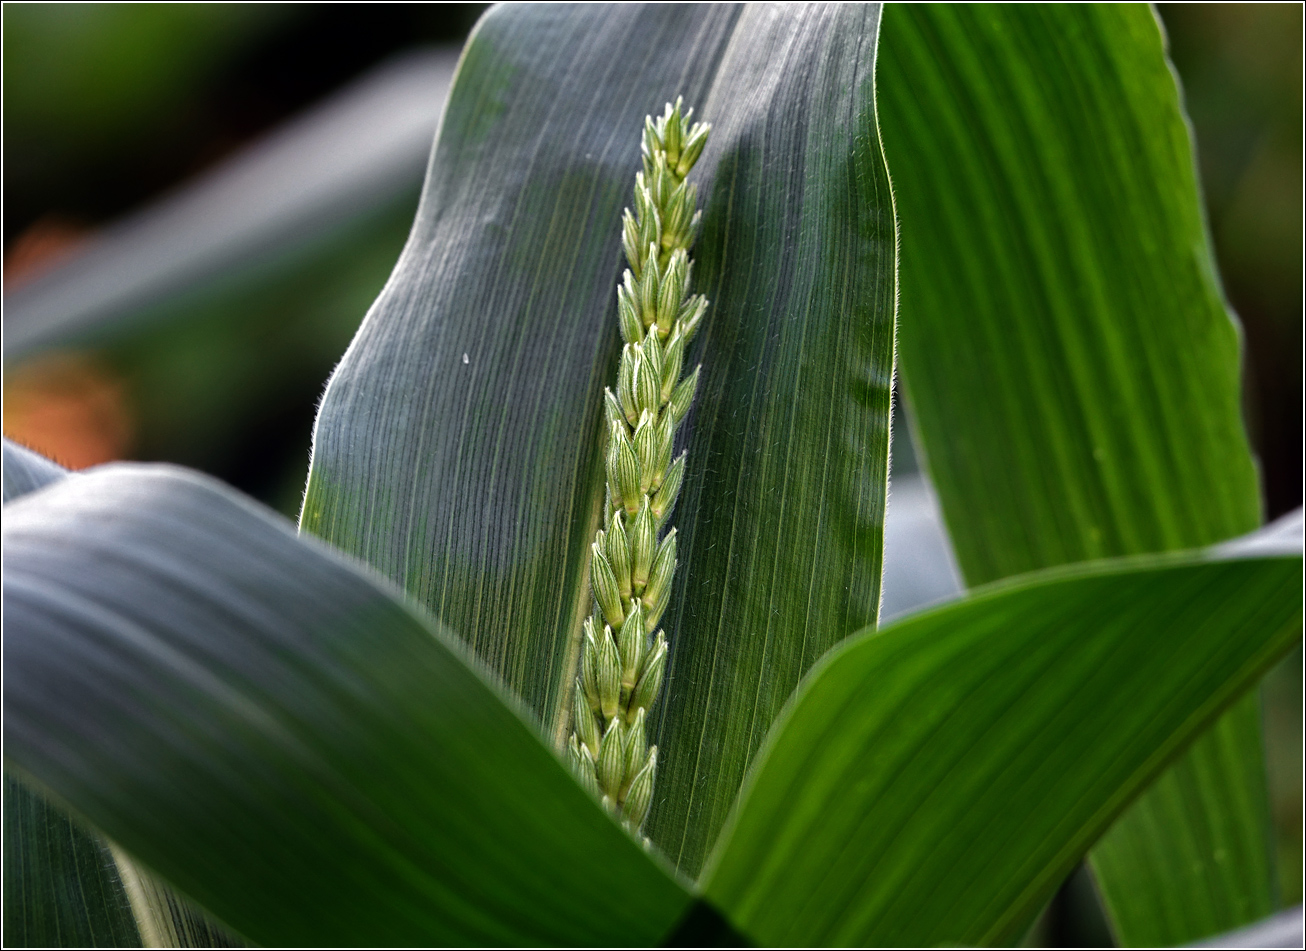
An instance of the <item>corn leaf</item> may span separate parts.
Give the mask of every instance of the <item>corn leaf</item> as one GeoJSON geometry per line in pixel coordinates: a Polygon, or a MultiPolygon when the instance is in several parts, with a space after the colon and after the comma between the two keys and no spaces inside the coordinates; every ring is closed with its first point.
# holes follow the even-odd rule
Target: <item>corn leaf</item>
{"type": "MultiPolygon", "coordinates": [[[[109,848],[92,832],[81,827],[66,813],[6,770],[4,777],[3,902],[3,943],[9,947],[90,946],[140,946],[138,928],[109,848]]],[[[7,503],[66,476],[66,469],[5,438],[3,442],[3,501],[7,503]]]]}
{"type": "Polygon", "coordinates": [[[1037,573],[978,590],[959,603],[928,611],[850,641],[817,666],[772,733],[705,875],[704,892],[739,928],[763,945],[933,946],[1012,943],[1093,841],[1175,755],[1300,639],[1302,561],[1299,555],[1206,561],[1199,556],[1147,556],[1037,573]]]}
{"type": "Polygon", "coordinates": [[[104,843],[72,821],[66,812],[51,804],[7,771],[4,777],[4,911],[3,940],[6,947],[133,947],[141,944],[133,914],[112,857],[104,843]]]}
{"type": "Polygon", "coordinates": [[[68,472],[62,467],[27,448],[5,438],[3,442],[3,461],[0,473],[3,489],[3,502],[7,503],[64,477],[68,472]]]}
{"type": "Polygon", "coordinates": [[[368,572],[208,478],[169,467],[109,466],[68,479],[5,506],[5,750],[10,766],[243,935],[269,945],[653,944],[671,931],[692,900],[681,884],[604,813],[450,637],[409,608],[368,572]]]}
{"type": "Polygon", "coordinates": [[[620,212],[630,199],[644,117],[680,95],[715,127],[692,179],[698,182],[705,223],[695,249],[694,287],[714,302],[687,361],[703,365],[697,400],[683,432],[690,465],[677,513],[680,567],[665,624],[671,645],[667,683],[650,727],[662,754],[648,834],[684,871],[695,872],[731,804],[750,757],[804,670],[841,638],[875,620],[879,588],[893,338],[894,222],[875,121],[872,83],[879,8],[873,5],[774,8],[700,5],[511,6],[490,11],[468,43],[438,135],[413,233],[395,272],[329,384],[318,419],[302,526],[377,567],[455,631],[529,704],[560,743],[583,617],[590,611],[586,560],[603,498],[601,391],[615,380],[619,344],[614,292],[621,273],[620,212]]]}
{"type": "MultiPolygon", "coordinates": [[[[1256,475],[1239,414],[1239,338],[1218,286],[1198,196],[1190,136],[1154,13],[1144,6],[903,6],[886,15],[878,90],[902,230],[901,362],[910,407],[963,572],[970,584],[1079,560],[1202,546],[1255,528],[1260,516],[1256,475]]],[[[1259,712],[1249,696],[1158,783],[1093,852],[1093,865],[1120,940],[1127,944],[1180,944],[1260,918],[1272,909],[1273,877],[1259,712]]]]}

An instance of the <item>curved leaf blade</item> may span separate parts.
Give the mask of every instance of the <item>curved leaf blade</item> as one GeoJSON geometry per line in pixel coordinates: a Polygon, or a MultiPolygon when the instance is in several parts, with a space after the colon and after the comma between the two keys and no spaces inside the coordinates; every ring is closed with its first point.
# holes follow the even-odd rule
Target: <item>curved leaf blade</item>
{"type": "MultiPolygon", "coordinates": [[[[902,228],[901,362],[908,400],[964,576],[972,584],[1073,561],[1203,546],[1251,530],[1261,519],[1256,474],[1240,415],[1238,332],[1225,307],[1202,217],[1189,131],[1153,12],[1142,5],[953,6],[906,5],[886,17],[879,95],[902,228]]],[[[1091,860],[1122,944],[1180,944],[1260,918],[1272,911],[1274,890],[1267,793],[1257,703],[1250,696],[1170,771],[1094,850],[1091,860]]]]}
{"type": "Polygon", "coordinates": [[[25,447],[6,438],[3,442],[2,476],[3,502],[7,503],[62,478],[68,474],[68,470],[25,447]]]}
{"type": "Polygon", "coordinates": [[[446,639],[360,569],[208,478],[166,467],[110,466],[73,478],[6,507],[4,526],[6,625],[6,756],[128,851],[251,939],[270,944],[656,943],[690,905],[690,895],[591,801],[528,725],[446,639]]]}
{"type": "Polygon", "coordinates": [[[849,642],[815,669],[774,731],[705,875],[704,894],[760,944],[898,946],[999,944],[1016,940],[1087,847],[1172,758],[1300,639],[1300,556],[1211,562],[1182,557],[1135,559],[1035,574],[982,589],[959,603],[923,613],[849,642]]]}
{"type": "MultiPolygon", "coordinates": [[[[4,775],[4,923],[3,944],[12,947],[84,946],[107,947],[140,947],[140,934],[110,849],[94,834],[81,828],[68,814],[7,771],[4,775]]],[[[66,469],[5,437],[3,441],[3,500],[5,504],[69,475],[66,469]]]]}
{"type": "Polygon", "coordinates": [[[650,724],[662,753],[648,833],[685,871],[697,870],[772,719],[807,668],[842,637],[874,621],[878,604],[893,346],[894,222],[874,113],[873,74],[879,7],[870,6],[511,6],[490,12],[469,42],[437,140],[417,221],[402,260],[328,387],[320,412],[302,526],[376,566],[467,640],[561,739],[581,620],[590,608],[585,564],[602,494],[601,392],[614,379],[618,349],[613,294],[620,274],[619,221],[632,187],[643,117],[679,94],[715,127],[695,173],[704,217],[693,283],[714,302],[687,362],[703,364],[699,394],[684,432],[691,466],[675,518],[681,562],[666,623],[671,646],[667,685],[650,724]]]}

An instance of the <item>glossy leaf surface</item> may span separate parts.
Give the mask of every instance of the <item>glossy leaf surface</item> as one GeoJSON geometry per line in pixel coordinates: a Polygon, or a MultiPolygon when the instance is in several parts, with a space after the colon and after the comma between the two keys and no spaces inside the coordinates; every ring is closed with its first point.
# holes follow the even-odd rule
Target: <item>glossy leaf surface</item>
{"type": "Polygon", "coordinates": [[[705,5],[511,6],[490,11],[468,44],[437,139],[414,232],[394,273],[330,384],[319,415],[302,526],[376,566],[464,638],[531,706],[559,740],[566,730],[565,702],[574,677],[581,620],[591,607],[585,567],[603,493],[601,390],[614,382],[619,345],[615,309],[621,209],[630,203],[643,119],[680,94],[714,130],[694,172],[704,216],[692,284],[713,302],[686,364],[703,364],[698,396],[681,438],[690,453],[687,480],[676,514],[680,564],[665,625],[671,645],[667,682],[650,726],[662,753],[648,834],[686,872],[695,872],[724,819],[753,752],[804,670],[841,638],[875,620],[878,595],[893,339],[894,223],[875,121],[872,84],[879,8],[874,5],[743,7],[705,5]]]}
{"type": "Polygon", "coordinates": [[[1210,562],[1189,556],[1134,559],[1038,573],[982,589],[961,602],[925,612],[850,641],[815,669],[773,732],[705,875],[705,893],[740,928],[764,945],[937,946],[1011,943],[1017,939],[1091,843],[1176,754],[1299,640],[1301,627],[1300,555],[1210,562]]]}
{"type": "Polygon", "coordinates": [[[462,647],[424,621],[370,574],[210,479],[168,467],[111,466],[88,472],[5,507],[5,756],[139,860],[256,942],[268,944],[652,944],[670,931],[691,901],[684,889],[590,800],[527,723],[462,655],[462,647]]]}
{"type": "MultiPolygon", "coordinates": [[[[1079,560],[1202,546],[1255,528],[1260,514],[1256,475],[1240,418],[1238,332],[1225,309],[1202,219],[1189,132],[1154,14],[1145,6],[907,6],[886,14],[878,92],[902,229],[900,358],[910,407],[963,573],[970,584],[1079,560]]],[[[1262,747],[1255,698],[1248,698],[1161,781],[1094,853],[1094,864],[1120,939],[1126,944],[1181,944],[1261,917],[1271,910],[1273,880],[1262,747]]]]}

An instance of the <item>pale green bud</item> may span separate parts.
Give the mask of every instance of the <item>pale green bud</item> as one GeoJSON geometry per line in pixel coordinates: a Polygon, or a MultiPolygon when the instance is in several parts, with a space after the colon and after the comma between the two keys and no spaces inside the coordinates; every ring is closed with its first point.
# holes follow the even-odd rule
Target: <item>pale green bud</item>
{"type": "MultiPolygon", "coordinates": [[[[635,216],[641,228],[644,226],[644,221],[650,214],[655,206],[651,186],[653,179],[653,174],[637,173],[634,192],[635,210],[635,216]]],[[[647,242],[641,241],[641,253],[647,242]]]]}
{"type": "Polygon", "coordinates": [[[651,329],[641,341],[640,347],[643,358],[647,360],[656,378],[661,380],[664,370],[664,353],[659,334],[651,329]]]}
{"type": "Polygon", "coordinates": [[[646,121],[644,129],[642,144],[642,149],[645,154],[652,156],[655,151],[663,150],[663,143],[661,137],[658,133],[657,128],[651,116],[646,116],[646,121]]]}
{"type": "Polygon", "coordinates": [[[650,569],[649,578],[641,598],[643,604],[648,608],[654,608],[671,582],[677,564],[676,555],[676,529],[673,528],[662,541],[659,546],[650,569]]]}
{"type": "Polygon", "coordinates": [[[655,550],[655,536],[656,528],[648,498],[644,497],[638,513],[633,520],[630,532],[632,581],[635,591],[641,592],[646,584],[655,550]]]}
{"type": "Polygon", "coordinates": [[[643,243],[640,239],[640,230],[635,217],[629,208],[625,208],[623,213],[622,232],[623,249],[631,269],[635,271],[637,276],[642,264],[642,255],[643,243]]]}
{"type": "Polygon", "coordinates": [[[629,607],[618,636],[619,642],[618,646],[622,657],[622,666],[621,681],[629,689],[633,689],[644,650],[645,633],[644,612],[641,602],[633,597],[629,603],[629,607]]]}
{"type": "Polygon", "coordinates": [[[701,229],[702,215],[701,211],[696,211],[692,217],[682,239],[683,246],[687,247],[692,247],[701,229]]]}
{"type": "Polygon", "coordinates": [[[634,345],[628,343],[623,348],[619,364],[617,397],[622,410],[623,415],[632,427],[637,422],[639,414],[637,410],[633,389],[635,357],[634,345]]]}
{"type": "Polygon", "coordinates": [[[638,343],[644,337],[644,329],[637,312],[635,301],[628,296],[624,286],[618,285],[617,290],[617,299],[619,326],[623,339],[625,343],[638,343]]]}
{"type": "Polygon", "coordinates": [[[567,750],[569,762],[578,773],[582,763],[580,756],[579,745],[577,736],[574,732],[568,739],[567,750]]]}
{"type": "Polygon", "coordinates": [[[629,701],[628,708],[651,708],[658,695],[663,677],[667,653],[667,644],[660,631],[657,640],[652,648],[646,654],[643,671],[629,701]]]}
{"type": "Polygon", "coordinates": [[[662,161],[655,170],[655,183],[656,187],[653,191],[653,196],[657,203],[659,210],[668,207],[669,201],[673,192],[679,181],[673,170],[667,162],[664,153],[662,161]]]}
{"type": "Polygon", "coordinates": [[[619,487],[619,467],[620,457],[615,440],[610,440],[605,462],[607,481],[605,492],[605,527],[609,526],[613,507],[620,507],[622,503],[619,487]]]}
{"type": "Polygon", "coordinates": [[[688,250],[692,245],[701,216],[695,207],[697,200],[697,188],[695,184],[684,181],[672,198],[673,204],[663,215],[663,243],[665,247],[680,247],[688,250]],[[668,238],[668,233],[672,228],[671,219],[674,219],[674,230],[668,238]]]}
{"type": "Polygon", "coordinates": [[[578,679],[573,704],[574,736],[594,754],[598,754],[600,737],[594,715],[585,698],[582,684],[578,679]]]}
{"type": "Polygon", "coordinates": [[[635,359],[632,386],[634,399],[639,410],[655,414],[659,411],[661,382],[660,374],[650,361],[641,355],[635,359]]]}
{"type": "Polygon", "coordinates": [[[661,414],[655,426],[656,442],[656,452],[651,487],[655,490],[659,488],[670,465],[673,446],[675,423],[672,413],[668,411],[661,414]]]}
{"type": "Polygon", "coordinates": [[[657,458],[657,433],[654,418],[647,409],[643,411],[631,441],[640,469],[639,495],[649,491],[657,458]]]}
{"type": "Polygon", "coordinates": [[[663,210],[661,246],[663,250],[669,250],[681,244],[681,239],[693,212],[693,205],[686,203],[691,185],[683,182],[673,190],[668,206],[663,210]]]}
{"type": "Polygon", "coordinates": [[[645,612],[645,618],[646,630],[651,632],[661,619],[669,603],[671,591],[671,585],[666,585],[659,594],[655,602],[645,612]]]}
{"type": "Polygon", "coordinates": [[[701,367],[695,368],[692,374],[681,382],[673,391],[668,407],[676,424],[679,424],[687,413],[693,401],[701,367]]]}
{"type": "Polygon", "coordinates": [[[650,806],[656,771],[657,747],[652,747],[645,765],[631,782],[624,804],[624,813],[637,830],[646,818],[650,806]]]}
{"type": "Polygon", "coordinates": [[[620,705],[621,679],[621,663],[618,649],[610,626],[605,626],[597,657],[598,683],[600,698],[600,713],[605,720],[609,720],[616,715],[620,705]]]}
{"type": "Polygon", "coordinates": [[[612,568],[598,543],[593,543],[591,547],[592,551],[591,574],[592,586],[595,597],[605,618],[609,624],[619,624],[623,618],[622,601],[615,575],[612,568]]]}
{"type": "Polygon", "coordinates": [[[609,528],[612,515],[615,508],[620,506],[620,500],[614,500],[611,488],[611,484],[605,484],[605,497],[603,509],[603,522],[605,530],[609,528]]]}
{"type": "Polygon", "coordinates": [[[626,730],[625,768],[623,775],[623,791],[633,780],[645,763],[647,746],[645,721],[647,712],[642,708],[638,708],[626,730]]]}
{"type": "Polygon", "coordinates": [[[580,764],[578,770],[581,785],[592,795],[597,798],[601,795],[598,787],[595,761],[586,747],[580,745],[579,750],[580,764]]]}
{"type": "Polygon", "coordinates": [[[678,176],[682,178],[686,176],[693,167],[702,152],[711,129],[710,123],[697,123],[690,131],[689,135],[682,145],[680,154],[675,169],[678,176]]]}
{"type": "MultiPolygon", "coordinates": [[[[651,245],[660,245],[662,233],[661,213],[656,206],[652,204],[653,198],[649,198],[647,207],[638,221],[640,248],[645,248],[651,245]]],[[[645,273],[646,264],[637,269],[642,280],[645,273]]]]}
{"type": "Polygon", "coordinates": [[[666,521],[672,513],[682,485],[685,467],[686,452],[682,452],[669,466],[661,486],[651,500],[651,507],[659,529],[666,521]]]}
{"type": "Polygon", "coordinates": [[[602,738],[596,764],[599,787],[615,801],[624,777],[625,759],[625,738],[619,720],[615,719],[609,724],[602,738]]]}
{"type": "Polygon", "coordinates": [[[663,196],[666,174],[666,164],[664,151],[654,154],[654,162],[653,175],[648,180],[648,186],[652,202],[659,208],[665,207],[665,202],[663,196]]]}
{"type": "Polygon", "coordinates": [[[681,151],[683,130],[681,112],[681,99],[678,97],[674,109],[668,113],[664,138],[664,150],[666,154],[668,165],[674,168],[679,160],[681,151]]]}
{"type": "Polygon", "coordinates": [[[617,398],[610,388],[605,388],[604,393],[604,407],[606,419],[610,429],[613,425],[621,425],[624,431],[625,426],[623,413],[617,398]]]}
{"type": "Polygon", "coordinates": [[[624,529],[624,522],[619,512],[612,519],[606,538],[605,550],[618,584],[623,600],[631,597],[631,567],[628,537],[624,529]]]}
{"type": "Polygon", "coordinates": [[[582,661],[581,668],[581,687],[590,710],[596,715],[601,712],[600,694],[599,694],[597,661],[599,648],[595,634],[593,617],[586,617],[583,628],[584,632],[581,650],[582,661]]]}
{"type": "Polygon", "coordinates": [[[706,298],[701,295],[692,295],[683,303],[677,320],[682,334],[685,338],[687,343],[691,340],[707,310],[709,303],[706,298]]]}
{"type": "Polygon", "coordinates": [[[685,348],[685,339],[678,325],[672,332],[664,351],[663,358],[662,386],[660,395],[662,404],[666,404],[669,400],[675,385],[679,378],[682,367],[685,348]]]}
{"type": "Polygon", "coordinates": [[[656,244],[650,243],[646,245],[648,251],[639,285],[639,300],[641,312],[641,319],[645,327],[651,326],[656,322],[658,298],[661,280],[661,273],[658,261],[658,253],[656,244]]]}
{"type": "Polygon", "coordinates": [[[677,247],[672,253],[666,271],[661,280],[657,308],[657,323],[662,332],[668,332],[678,314],[686,285],[687,271],[687,256],[685,250],[677,247]]]}
{"type": "Polygon", "coordinates": [[[611,445],[609,451],[614,460],[613,467],[615,479],[612,483],[616,490],[615,494],[620,496],[620,502],[628,513],[634,514],[640,504],[641,490],[641,476],[639,460],[631,441],[626,435],[624,427],[618,425],[611,428],[611,445]]]}

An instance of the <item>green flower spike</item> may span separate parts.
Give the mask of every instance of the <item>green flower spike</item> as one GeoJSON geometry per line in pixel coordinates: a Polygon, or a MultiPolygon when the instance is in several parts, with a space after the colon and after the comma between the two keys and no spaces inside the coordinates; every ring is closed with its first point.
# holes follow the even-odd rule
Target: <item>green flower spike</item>
{"type": "Polygon", "coordinates": [[[685,452],[673,459],[674,433],[687,414],[697,388],[698,368],[682,379],[685,351],[709,306],[705,297],[689,294],[693,269],[689,253],[700,224],[696,186],[685,180],[707,141],[710,125],[692,122],[679,99],[659,117],[646,119],[642,142],[642,170],[635,175],[634,210],[626,209],[621,222],[622,244],[628,266],[616,291],[618,326],[624,343],[614,389],[604,390],[604,411],[609,431],[606,465],[607,488],[603,524],[592,547],[590,574],[595,609],[585,623],[568,758],[584,785],[637,835],[651,805],[658,750],[647,746],[645,723],[662,685],[668,645],[657,624],[668,606],[676,563],[675,529],[660,538],[683,483],[685,452]]]}

